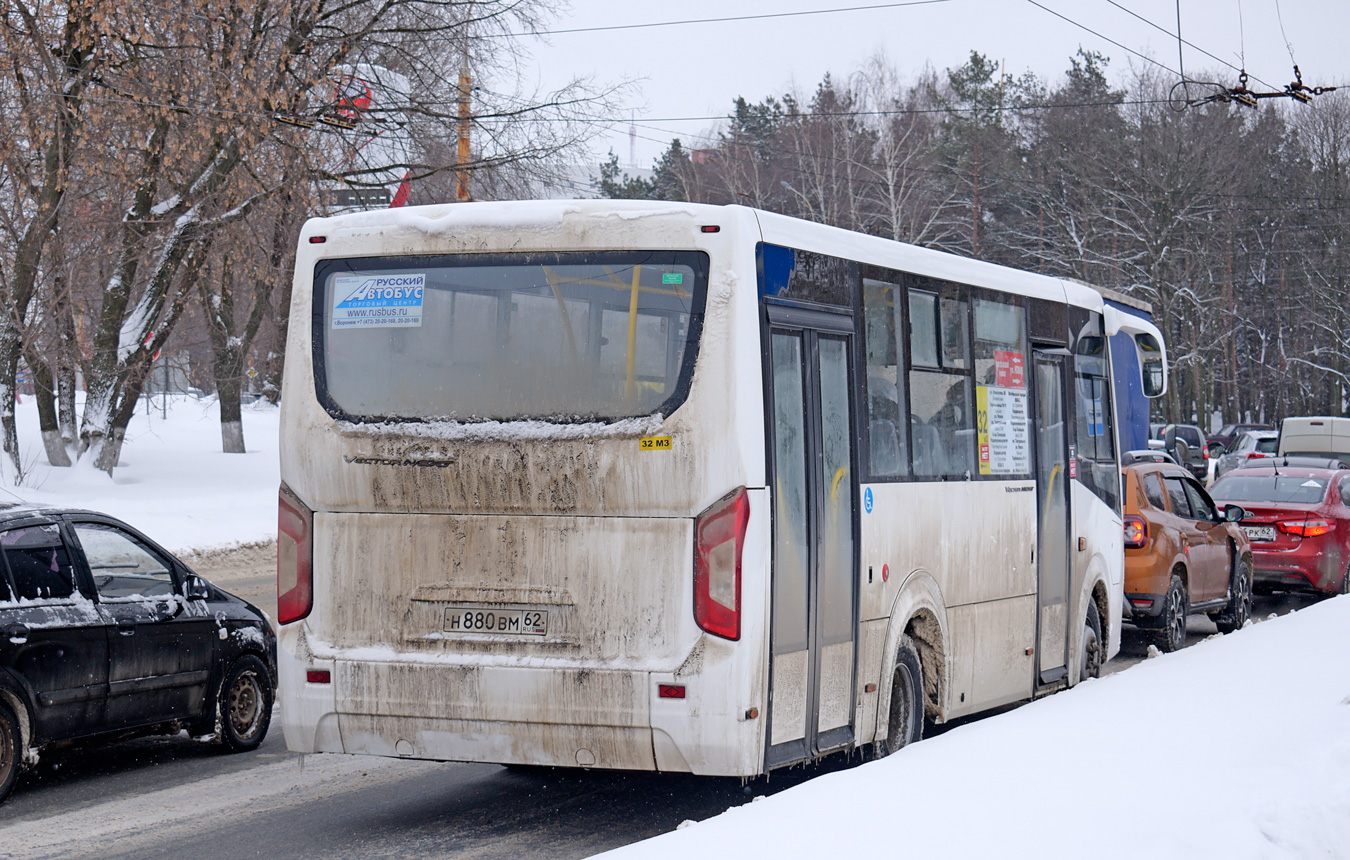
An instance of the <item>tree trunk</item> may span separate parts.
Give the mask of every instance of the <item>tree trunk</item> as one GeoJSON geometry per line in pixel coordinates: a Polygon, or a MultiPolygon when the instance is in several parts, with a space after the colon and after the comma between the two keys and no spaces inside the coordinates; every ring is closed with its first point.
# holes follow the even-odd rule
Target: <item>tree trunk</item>
{"type": "Polygon", "coordinates": [[[120,452],[124,443],[126,430],[132,417],[153,363],[148,360],[131,368],[119,389],[109,391],[107,398],[110,418],[103,433],[94,435],[97,446],[94,459],[95,467],[111,475],[114,468],[120,463],[120,452]]]}
{"type": "Polygon", "coordinates": [[[242,373],[242,354],[238,350],[228,349],[217,352],[213,366],[217,387],[222,439],[222,452],[227,453],[245,453],[241,411],[242,373]]]}
{"type": "Polygon", "coordinates": [[[21,350],[21,335],[13,325],[5,325],[0,331],[0,432],[3,436],[2,444],[3,452],[14,468],[14,484],[19,486],[24,476],[24,469],[20,459],[15,414],[16,381],[19,355],[21,350]]]}
{"type": "Polygon", "coordinates": [[[50,365],[37,356],[30,354],[25,357],[34,381],[34,389],[38,410],[41,436],[49,464],[55,467],[70,467],[71,461],[60,431],[51,369],[50,365]]]}
{"type": "Polygon", "coordinates": [[[57,328],[58,346],[54,369],[56,379],[57,421],[60,435],[64,445],[73,446],[77,439],[75,394],[77,386],[76,371],[79,356],[72,303],[64,277],[58,276],[54,313],[57,328]]]}

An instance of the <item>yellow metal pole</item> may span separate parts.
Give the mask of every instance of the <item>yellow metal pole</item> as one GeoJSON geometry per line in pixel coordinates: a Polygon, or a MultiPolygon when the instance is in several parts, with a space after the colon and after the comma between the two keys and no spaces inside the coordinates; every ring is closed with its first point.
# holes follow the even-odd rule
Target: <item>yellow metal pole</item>
{"type": "Polygon", "coordinates": [[[633,271],[630,299],[625,393],[625,397],[630,398],[635,397],[636,389],[634,376],[635,368],[635,350],[637,315],[639,292],[640,273],[641,265],[635,265],[633,271]]]}
{"type": "Polygon", "coordinates": [[[564,322],[573,364],[579,367],[581,362],[571,319],[568,313],[565,301],[560,291],[557,279],[550,267],[544,265],[543,269],[546,280],[552,290],[560,314],[564,322]]]}

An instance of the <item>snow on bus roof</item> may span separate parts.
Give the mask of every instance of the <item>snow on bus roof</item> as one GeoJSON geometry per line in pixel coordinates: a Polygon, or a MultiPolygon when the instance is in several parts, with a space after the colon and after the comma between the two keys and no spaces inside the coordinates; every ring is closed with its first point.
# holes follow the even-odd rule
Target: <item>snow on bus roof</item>
{"type": "Polygon", "coordinates": [[[1039,274],[743,206],[627,200],[531,200],[440,204],[367,211],[309,220],[302,233],[302,244],[312,235],[359,234],[372,229],[404,229],[427,235],[443,235],[470,228],[559,231],[571,218],[632,220],[676,217],[728,226],[728,217],[753,219],[763,241],[838,256],[914,274],[1055,301],[1062,301],[1096,310],[1104,308],[1103,298],[1094,288],[1078,282],[1039,274]]]}

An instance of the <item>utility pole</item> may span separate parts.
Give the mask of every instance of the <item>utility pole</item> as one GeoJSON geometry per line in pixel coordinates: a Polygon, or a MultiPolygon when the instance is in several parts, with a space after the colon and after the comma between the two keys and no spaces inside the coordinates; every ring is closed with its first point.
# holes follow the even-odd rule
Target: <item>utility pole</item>
{"type": "Polygon", "coordinates": [[[466,39],[459,79],[458,145],[457,150],[457,193],[456,198],[458,202],[467,202],[471,200],[469,185],[468,166],[470,159],[470,103],[471,81],[468,57],[468,47],[466,39]]]}

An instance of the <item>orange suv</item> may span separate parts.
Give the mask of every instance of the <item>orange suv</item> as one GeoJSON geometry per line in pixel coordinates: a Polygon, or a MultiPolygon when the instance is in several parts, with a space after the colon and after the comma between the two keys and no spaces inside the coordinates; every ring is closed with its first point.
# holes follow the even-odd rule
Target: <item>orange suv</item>
{"type": "Polygon", "coordinates": [[[1215,620],[1220,631],[1226,634],[1243,626],[1252,612],[1252,556],[1248,538],[1238,524],[1247,513],[1238,505],[1226,505],[1222,511],[1188,471],[1173,464],[1141,463],[1124,467],[1125,619],[1148,633],[1151,640],[1163,651],[1173,651],[1185,644],[1187,615],[1205,613],[1215,620]]]}

